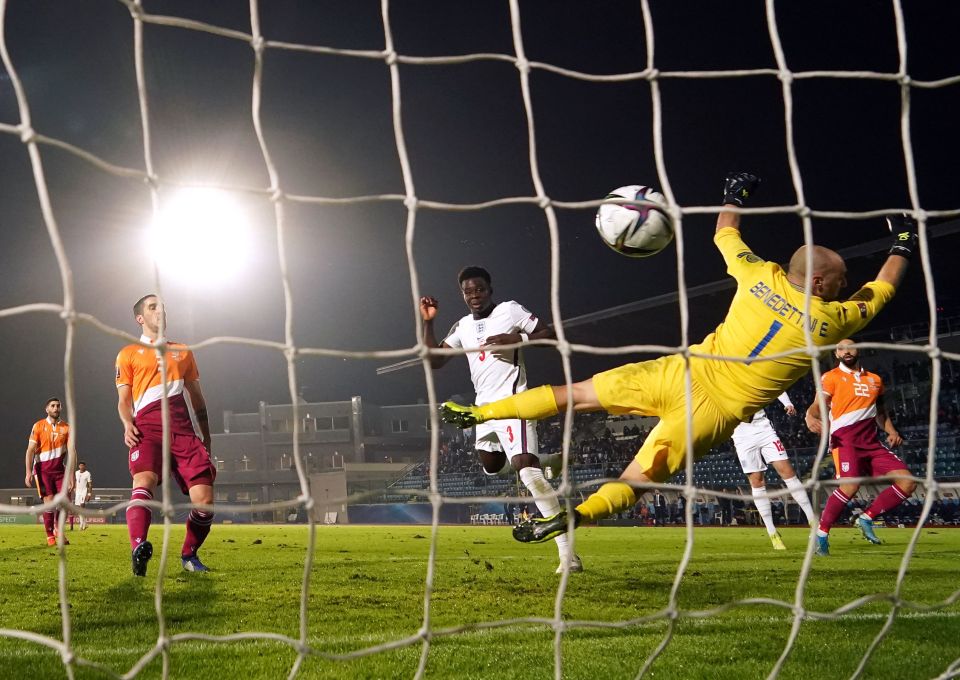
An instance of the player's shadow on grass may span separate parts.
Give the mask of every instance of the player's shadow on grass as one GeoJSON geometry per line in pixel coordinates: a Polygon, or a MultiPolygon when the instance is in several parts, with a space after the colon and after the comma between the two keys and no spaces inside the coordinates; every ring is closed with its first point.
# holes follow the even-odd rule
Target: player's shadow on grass
{"type": "MultiPolygon", "coordinates": [[[[190,631],[207,631],[216,628],[219,594],[216,581],[211,575],[183,572],[175,575],[167,573],[163,585],[162,610],[171,634],[190,631]]],[[[106,591],[107,601],[112,603],[111,611],[116,613],[111,619],[113,624],[121,627],[131,623],[156,625],[156,615],[154,607],[154,597],[156,578],[155,572],[142,579],[131,576],[118,582],[106,591]]]]}
{"type": "Polygon", "coordinates": [[[206,632],[217,629],[216,622],[222,618],[216,614],[222,609],[218,606],[219,594],[217,587],[216,577],[212,574],[182,572],[176,578],[165,583],[164,594],[164,610],[171,633],[194,631],[206,632]]]}

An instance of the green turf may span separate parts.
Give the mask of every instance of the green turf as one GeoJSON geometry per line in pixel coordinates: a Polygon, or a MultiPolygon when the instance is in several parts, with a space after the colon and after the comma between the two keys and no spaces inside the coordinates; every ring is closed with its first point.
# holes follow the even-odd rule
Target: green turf
{"type": "MultiPolygon", "coordinates": [[[[319,653],[346,654],[415,635],[421,627],[430,527],[320,527],[310,592],[309,643],[319,653]]],[[[301,582],[307,535],[305,527],[216,525],[201,555],[215,571],[207,575],[181,572],[178,559],[170,559],[164,583],[164,609],[169,633],[266,631],[297,637],[301,582]]],[[[505,527],[441,527],[430,616],[432,629],[526,617],[553,617],[558,580],[554,545],[516,544],[505,527]]],[[[77,656],[125,674],[155,643],[158,631],[153,596],[159,554],[154,557],[146,580],[131,577],[125,527],[97,527],[69,533],[68,574],[74,649],[77,656]]],[[[576,538],[587,571],[572,576],[562,607],[562,620],[617,622],[655,614],[665,608],[684,545],[684,529],[582,528],[576,538]]],[[[697,529],[694,552],[678,597],[682,611],[700,611],[744,598],[765,597],[793,602],[807,530],[783,530],[787,553],[772,552],[762,529],[697,529]]],[[[772,605],[743,605],[710,618],[680,618],[667,648],[653,664],[650,678],[765,678],[782,651],[791,627],[791,612],[772,605]]],[[[539,624],[519,624],[433,637],[425,677],[538,679],[554,677],[554,630],[539,624]]],[[[23,629],[60,639],[56,552],[44,546],[39,526],[0,527],[0,627],[23,629]]],[[[864,595],[890,592],[911,530],[880,529],[885,545],[870,546],[853,529],[836,529],[832,538],[833,556],[815,561],[803,604],[809,610],[826,612],[864,595]]],[[[907,612],[899,617],[865,668],[865,678],[934,678],[960,656],[960,603],[927,613],[907,612]]],[[[885,602],[866,604],[839,621],[805,621],[781,678],[849,678],[891,609],[885,602]]],[[[573,627],[561,637],[564,678],[633,678],[668,630],[665,620],[618,629],[573,627]]],[[[169,648],[171,678],[284,678],[297,656],[289,646],[271,641],[216,643],[190,641],[169,648]]],[[[945,600],[960,586],[960,530],[924,529],[904,584],[903,598],[925,606],[945,600]]],[[[424,646],[418,643],[344,662],[313,656],[304,663],[300,678],[413,678],[424,646]]],[[[66,678],[58,653],[31,642],[0,638],[0,678],[66,678]]],[[[96,669],[76,667],[76,678],[108,677],[96,669]]],[[[141,677],[160,677],[160,658],[148,664],[141,677]]],[[[171,558],[177,557],[183,529],[173,530],[171,558]]],[[[159,551],[161,533],[155,526],[151,536],[159,551]]]]}

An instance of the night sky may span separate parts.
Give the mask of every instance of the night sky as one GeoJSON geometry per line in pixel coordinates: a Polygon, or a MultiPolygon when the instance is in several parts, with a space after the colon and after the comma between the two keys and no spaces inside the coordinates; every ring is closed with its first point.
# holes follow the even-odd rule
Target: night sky
{"type": "MultiPolygon", "coordinates": [[[[4,38],[24,85],[37,133],[76,145],[116,165],[143,170],[144,155],[134,67],[133,22],[125,4],[112,0],[9,0],[4,38]]],[[[332,197],[405,193],[392,124],[389,69],[383,60],[271,50],[265,56],[262,117],[266,139],[286,193],[332,197]]],[[[413,347],[416,321],[404,243],[407,213],[400,201],[333,207],[288,204],[285,236],[294,304],[294,336],[298,346],[359,350],[413,347]]],[[[459,204],[534,194],[519,73],[510,62],[485,60],[455,65],[400,65],[403,126],[418,198],[459,204]]],[[[254,50],[242,41],[166,26],[145,26],[145,52],[155,168],[164,180],[235,186],[270,185],[250,117],[254,50]]],[[[755,206],[793,205],[797,201],[787,160],[782,85],[774,74],[738,78],[661,80],[664,164],[677,201],[682,206],[717,206],[725,172],[745,168],[764,177],[755,206]]],[[[900,127],[900,86],[894,82],[818,78],[794,81],[794,134],[807,205],[817,210],[861,211],[910,207],[900,127]]],[[[531,83],[539,167],[547,195],[561,201],[593,201],[617,186],[634,183],[657,186],[650,82],[592,83],[534,68],[531,83]]],[[[143,235],[150,218],[150,193],[141,180],[115,177],[60,149],[40,146],[53,207],[72,269],[78,310],[137,335],[131,304],[156,286],[143,235]]],[[[544,212],[532,204],[468,212],[418,211],[414,249],[422,293],[440,298],[439,333],[464,313],[455,277],[463,265],[480,264],[491,270],[497,300],[516,299],[549,320],[549,237],[544,212]]],[[[283,341],[284,308],[272,206],[264,197],[237,193],[254,226],[255,254],[242,276],[213,285],[161,277],[171,337],[189,343],[222,334],[283,341]]],[[[643,71],[647,61],[640,2],[522,1],[523,44],[530,60],[597,75],[643,71]]],[[[656,68],[662,71],[776,68],[763,1],[687,2],[652,0],[656,68]]],[[[775,2],[782,44],[790,70],[898,70],[893,2],[775,2]]],[[[8,462],[0,472],[0,486],[19,486],[28,431],[50,396],[64,395],[64,322],[50,313],[0,318],[2,443],[8,462]]],[[[593,230],[593,209],[559,210],[562,318],[567,318],[677,290],[676,249],[647,260],[631,260],[607,250],[593,230]]],[[[63,287],[40,207],[25,145],[14,134],[0,134],[1,309],[37,302],[63,303],[63,287]]],[[[508,2],[435,0],[391,2],[390,19],[396,51],[412,57],[514,52],[508,2]]],[[[81,324],[75,353],[77,412],[65,414],[99,486],[128,485],[112,365],[123,341],[81,324]]],[[[911,129],[920,205],[931,212],[958,209],[960,83],[942,88],[911,88],[911,129]]],[[[261,6],[261,29],[268,40],[362,50],[384,49],[381,4],[374,1],[270,0],[261,6]]],[[[221,345],[197,353],[214,432],[221,431],[222,410],[255,411],[259,401],[289,402],[283,356],[277,351],[221,345]]],[[[394,361],[303,358],[296,361],[303,396],[310,401],[341,400],[357,395],[378,404],[412,403],[427,396],[420,368],[376,377],[375,367],[394,361]]],[[[904,1],[909,73],[914,82],[960,76],[960,53],[955,46],[960,3],[904,1]]],[[[675,305],[578,328],[570,338],[598,345],[680,342],[675,305]]],[[[762,257],[783,262],[802,241],[801,221],[793,215],[746,217],[743,237],[762,257]]],[[[724,278],[722,260],[712,245],[713,215],[692,215],[684,219],[688,286],[724,278]]],[[[250,33],[249,2],[145,1],[148,13],[184,17],[250,33]]],[[[960,310],[957,235],[932,240],[932,271],[943,313],[960,310]]],[[[840,249],[884,236],[884,223],[873,219],[814,221],[816,242],[840,249]]],[[[874,327],[878,329],[928,318],[920,266],[874,327]]],[[[690,339],[697,341],[723,318],[729,292],[691,305],[690,339]]],[[[539,349],[528,356],[531,384],[563,380],[556,353],[539,349]]],[[[440,397],[471,391],[466,362],[459,359],[437,374],[440,397]]],[[[0,124],[21,122],[9,78],[0,66],[0,124]]],[[[883,259],[876,255],[850,262],[852,287],[873,276],[883,259]]],[[[576,356],[576,380],[626,359],[576,356]]]]}

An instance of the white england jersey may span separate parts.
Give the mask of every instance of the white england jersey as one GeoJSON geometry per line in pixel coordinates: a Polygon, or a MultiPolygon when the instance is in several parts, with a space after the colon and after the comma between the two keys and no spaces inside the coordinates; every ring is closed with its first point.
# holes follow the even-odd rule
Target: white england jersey
{"type": "MultiPolygon", "coordinates": [[[[495,353],[489,350],[467,353],[472,380],[476,393],[476,404],[481,405],[527,390],[526,375],[521,352],[516,349],[495,348],[495,353]]],[[[536,328],[539,319],[516,301],[498,303],[485,318],[474,319],[472,315],[466,315],[455,324],[443,342],[451,348],[479,349],[487,338],[495,335],[518,332],[529,334],[536,328]]]]}
{"type": "Polygon", "coordinates": [[[762,408],[753,417],[752,421],[740,423],[734,431],[732,437],[737,450],[754,446],[759,447],[776,440],[779,438],[762,408]]]}
{"type": "Polygon", "coordinates": [[[87,470],[82,472],[78,469],[75,473],[75,497],[78,502],[84,502],[92,479],[91,473],[87,470]]]}
{"type": "MultiPolygon", "coordinates": [[[[738,451],[753,447],[760,447],[778,440],[778,435],[769,421],[764,409],[760,409],[754,415],[751,421],[740,423],[734,431],[732,436],[735,446],[738,451]]],[[[777,398],[785,407],[793,404],[785,391],[777,398]]]]}

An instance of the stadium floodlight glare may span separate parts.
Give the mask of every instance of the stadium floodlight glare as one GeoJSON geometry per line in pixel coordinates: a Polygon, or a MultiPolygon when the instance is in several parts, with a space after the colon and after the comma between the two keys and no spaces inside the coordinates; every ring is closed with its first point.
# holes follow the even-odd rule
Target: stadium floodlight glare
{"type": "Polygon", "coordinates": [[[148,230],[147,247],[162,276],[172,283],[209,287],[228,282],[244,269],[251,252],[251,237],[248,219],[238,203],[228,192],[206,188],[191,188],[181,190],[161,202],[161,211],[148,230]]]}

